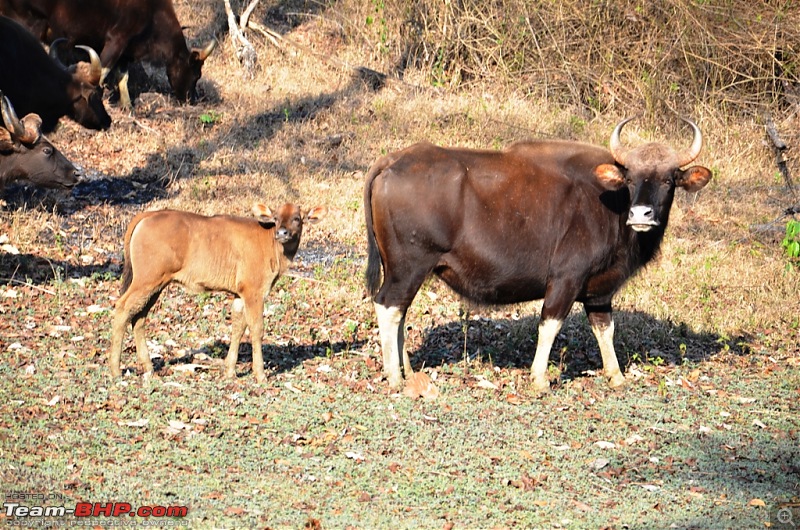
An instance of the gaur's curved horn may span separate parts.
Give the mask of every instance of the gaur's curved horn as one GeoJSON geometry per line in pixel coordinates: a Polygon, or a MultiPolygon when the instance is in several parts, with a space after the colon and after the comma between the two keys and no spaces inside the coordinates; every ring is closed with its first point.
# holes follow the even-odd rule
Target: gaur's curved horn
{"type": "Polygon", "coordinates": [[[702,134],[698,126],[692,121],[686,118],[681,119],[692,127],[694,136],[691,146],[685,151],[680,154],[678,158],[679,160],[678,166],[681,167],[689,164],[697,158],[702,148],[703,142],[702,134]]]}
{"type": "Polygon", "coordinates": [[[87,52],[89,56],[91,65],[88,82],[93,85],[98,85],[101,79],[102,67],[99,56],[94,49],[89,46],[83,45],[76,45],[75,47],[83,50],[87,52]]]}
{"type": "Polygon", "coordinates": [[[217,39],[212,39],[205,47],[201,49],[197,49],[198,54],[198,58],[203,61],[213,52],[217,45],[217,39]]]}
{"type": "Polygon", "coordinates": [[[57,48],[62,44],[67,42],[67,38],[58,38],[53,41],[50,45],[49,50],[49,56],[56,61],[61,65],[64,66],[57,54],[57,48]]]}
{"type": "Polygon", "coordinates": [[[13,140],[20,140],[26,136],[26,132],[24,127],[17,116],[13,107],[9,100],[0,91],[0,105],[2,108],[2,118],[6,128],[10,131],[13,140]]]}
{"type": "Polygon", "coordinates": [[[613,131],[609,141],[609,149],[616,162],[622,166],[625,166],[625,151],[623,150],[620,138],[620,134],[623,127],[629,122],[636,118],[634,116],[625,119],[618,124],[613,131]]]}

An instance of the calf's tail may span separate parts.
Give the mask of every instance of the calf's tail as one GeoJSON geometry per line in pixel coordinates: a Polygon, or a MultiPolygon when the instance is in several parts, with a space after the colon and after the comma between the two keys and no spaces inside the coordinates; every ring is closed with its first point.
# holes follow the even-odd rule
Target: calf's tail
{"type": "Polygon", "coordinates": [[[123,252],[123,256],[124,260],[121,281],[120,295],[123,295],[127,291],[131,284],[133,279],[132,262],[130,248],[130,242],[132,234],[135,228],[142,219],[142,215],[137,215],[130,223],[127,229],[124,237],[123,252]]]}
{"type": "Polygon", "coordinates": [[[368,172],[365,180],[364,197],[364,206],[367,236],[368,254],[368,259],[365,277],[367,290],[371,296],[375,296],[379,290],[381,282],[382,262],[375,235],[373,225],[372,200],[372,189],[374,180],[390,163],[388,157],[383,157],[374,163],[368,172]]]}

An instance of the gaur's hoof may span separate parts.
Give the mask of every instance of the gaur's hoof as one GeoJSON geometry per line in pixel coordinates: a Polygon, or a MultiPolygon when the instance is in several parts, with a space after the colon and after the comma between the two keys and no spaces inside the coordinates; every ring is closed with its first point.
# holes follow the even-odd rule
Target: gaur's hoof
{"type": "Polygon", "coordinates": [[[550,392],[550,384],[548,378],[534,378],[533,383],[533,388],[534,392],[540,395],[546,394],[550,392]]]}
{"type": "Polygon", "coordinates": [[[614,375],[609,378],[609,387],[616,390],[621,389],[625,387],[627,383],[627,381],[623,375],[620,373],[614,375]]]}

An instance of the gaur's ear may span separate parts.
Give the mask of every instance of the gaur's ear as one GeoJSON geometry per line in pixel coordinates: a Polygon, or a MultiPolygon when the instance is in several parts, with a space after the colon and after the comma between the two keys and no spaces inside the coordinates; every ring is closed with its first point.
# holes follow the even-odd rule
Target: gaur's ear
{"type": "Polygon", "coordinates": [[[21,122],[24,126],[25,132],[24,138],[20,138],[20,141],[27,144],[34,144],[38,142],[41,137],[41,128],[42,120],[36,113],[31,113],[22,118],[21,122]]]}
{"type": "Polygon", "coordinates": [[[274,226],[277,224],[273,213],[271,209],[265,205],[261,203],[255,203],[252,207],[251,211],[258,220],[261,225],[267,228],[274,226]]]}
{"type": "Polygon", "coordinates": [[[327,207],[323,206],[315,206],[307,211],[304,216],[304,221],[308,222],[312,224],[316,223],[322,220],[326,215],[328,211],[327,207]]]}
{"type": "Polygon", "coordinates": [[[8,130],[1,126],[0,127],[0,151],[12,151],[14,148],[14,143],[11,134],[8,130]]]}
{"type": "Polygon", "coordinates": [[[676,179],[676,186],[682,187],[685,191],[690,193],[698,191],[704,187],[711,179],[712,175],[710,170],[701,166],[693,166],[681,172],[676,179]]]}
{"type": "Polygon", "coordinates": [[[616,165],[610,164],[601,164],[595,168],[594,172],[597,180],[602,186],[608,190],[613,191],[620,189],[625,183],[624,175],[616,165]]]}

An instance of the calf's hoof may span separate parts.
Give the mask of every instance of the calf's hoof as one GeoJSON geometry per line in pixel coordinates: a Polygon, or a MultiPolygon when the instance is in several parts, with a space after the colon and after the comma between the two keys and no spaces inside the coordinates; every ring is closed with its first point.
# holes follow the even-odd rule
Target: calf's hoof
{"type": "Polygon", "coordinates": [[[256,372],[255,377],[257,383],[262,383],[266,382],[267,377],[265,373],[257,373],[256,372]]]}
{"type": "Polygon", "coordinates": [[[227,379],[235,379],[236,375],[235,368],[227,368],[227,366],[224,372],[224,377],[227,379]]]}
{"type": "Polygon", "coordinates": [[[401,390],[404,385],[404,380],[402,375],[396,374],[383,374],[385,375],[391,389],[396,390],[401,390]]]}

